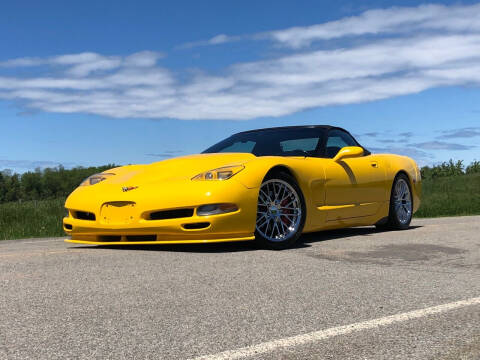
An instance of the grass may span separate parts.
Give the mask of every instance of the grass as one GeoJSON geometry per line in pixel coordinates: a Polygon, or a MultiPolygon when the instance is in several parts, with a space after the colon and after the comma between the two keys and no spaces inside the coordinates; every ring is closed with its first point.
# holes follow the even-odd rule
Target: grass
{"type": "MultiPolygon", "coordinates": [[[[61,220],[65,214],[64,207],[64,198],[50,200],[15,202],[0,204],[0,240],[37,237],[64,236],[61,220]]],[[[480,174],[466,175],[447,177],[423,181],[422,203],[415,217],[430,217],[472,215],[480,215],[480,174]]]]}
{"type": "Polygon", "coordinates": [[[62,228],[62,219],[65,213],[64,206],[65,198],[46,200],[36,201],[12,202],[0,204],[0,240],[39,237],[61,236],[65,234],[62,228]]]}
{"type": "Polygon", "coordinates": [[[480,215],[480,174],[469,174],[460,176],[444,177],[423,181],[422,186],[422,201],[419,211],[414,215],[417,217],[433,217],[450,216],[473,215],[480,215]]]}

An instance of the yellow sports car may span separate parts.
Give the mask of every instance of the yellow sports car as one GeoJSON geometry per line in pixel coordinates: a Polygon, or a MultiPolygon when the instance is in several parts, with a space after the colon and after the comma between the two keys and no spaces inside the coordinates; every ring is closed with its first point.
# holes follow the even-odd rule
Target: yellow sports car
{"type": "Polygon", "coordinates": [[[63,219],[64,230],[69,236],[68,242],[100,245],[198,243],[255,240],[263,247],[281,249],[293,245],[302,233],[338,228],[369,225],[393,229],[406,229],[420,203],[421,177],[416,163],[408,157],[388,154],[372,154],[364,148],[344,129],[328,126],[294,126],[255,130],[238,133],[212,146],[200,154],[170,159],[147,165],[131,165],[115,168],[87,178],[66,200],[68,216],[63,219]]]}

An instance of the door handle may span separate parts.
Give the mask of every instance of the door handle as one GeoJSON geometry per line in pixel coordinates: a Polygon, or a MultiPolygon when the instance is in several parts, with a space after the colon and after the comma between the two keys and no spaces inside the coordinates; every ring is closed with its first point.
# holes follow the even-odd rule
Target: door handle
{"type": "Polygon", "coordinates": [[[371,166],[375,168],[378,168],[378,163],[376,162],[371,162],[371,166]]]}

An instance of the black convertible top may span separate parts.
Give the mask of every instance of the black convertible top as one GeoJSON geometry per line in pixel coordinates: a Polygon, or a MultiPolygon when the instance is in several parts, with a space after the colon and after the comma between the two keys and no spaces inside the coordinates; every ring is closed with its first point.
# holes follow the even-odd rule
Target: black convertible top
{"type": "Polygon", "coordinates": [[[238,134],[258,132],[269,130],[290,130],[306,128],[321,128],[329,130],[332,129],[339,129],[344,131],[348,133],[348,131],[342,128],[334,126],[328,125],[298,125],[294,126],[273,127],[266,128],[256,129],[244,131],[237,133],[238,134]]]}
{"type": "MultiPolygon", "coordinates": [[[[302,126],[294,126],[274,127],[250,130],[237,133],[205,150],[203,153],[211,153],[222,152],[226,149],[231,152],[250,152],[257,156],[259,155],[276,155],[280,154],[285,155],[285,151],[280,149],[279,139],[274,138],[275,141],[267,141],[275,133],[282,133],[281,137],[284,140],[291,136],[295,137],[297,132],[305,133],[305,130],[318,133],[319,139],[315,148],[307,151],[300,149],[295,153],[307,154],[322,157],[323,149],[326,145],[327,135],[331,130],[338,130],[349,135],[355,144],[363,148],[366,156],[371,153],[359,144],[357,140],[346,130],[339,127],[328,125],[304,125],[302,126]],[[244,138],[238,143],[245,144],[239,148],[231,148],[239,138],[244,138]],[[252,140],[259,136],[263,138],[260,140],[252,140]],[[288,134],[286,138],[284,134],[288,134]]],[[[291,153],[296,151],[290,150],[291,153]]]]}

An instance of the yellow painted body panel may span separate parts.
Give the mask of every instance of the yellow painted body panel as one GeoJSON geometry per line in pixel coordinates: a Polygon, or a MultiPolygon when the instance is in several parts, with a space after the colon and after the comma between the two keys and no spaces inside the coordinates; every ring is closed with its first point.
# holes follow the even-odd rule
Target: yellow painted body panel
{"type": "Polygon", "coordinates": [[[336,228],[374,224],[388,215],[391,186],[395,177],[401,170],[409,176],[413,196],[414,212],[418,209],[420,201],[421,181],[418,169],[414,161],[407,157],[394,155],[374,155],[346,158],[337,162],[332,159],[307,157],[279,157],[273,156],[257,157],[248,153],[223,153],[194,155],[171,159],[148,165],[130,165],[105,171],[116,174],[95,185],[78,187],[68,198],[65,205],[70,215],[64,219],[64,230],[72,238],[65,241],[95,245],[189,243],[252,240],[254,235],[259,187],[269,170],[279,166],[289,170],[298,182],[306,202],[306,220],[303,232],[309,232],[336,228]],[[191,180],[197,174],[221,167],[242,164],[245,168],[228,180],[191,180]],[[197,210],[198,206],[217,203],[235,204],[239,210],[229,213],[199,217],[197,210]],[[150,221],[149,213],[174,209],[193,209],[193,216],[150,221]],[[79,219],[78,211],[94,214],[95,220],[79,219]],[[195,224],[209,222],[207,227],[196,229],[184,228],[195,224]]]}

